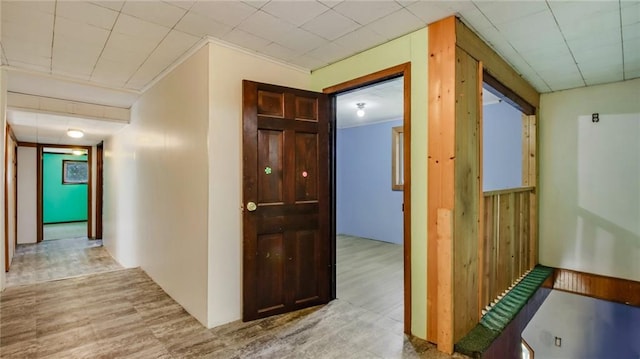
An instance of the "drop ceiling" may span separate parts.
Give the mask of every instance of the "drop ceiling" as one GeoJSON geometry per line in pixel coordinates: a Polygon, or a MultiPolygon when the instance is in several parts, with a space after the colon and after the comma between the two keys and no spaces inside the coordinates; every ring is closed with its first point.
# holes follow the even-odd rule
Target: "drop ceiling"
{"type": "Polygon", "coordinates": [[[2,0],[1,7],[0,59],[4,68],[8,69],[8,90],[13,91],[128,108],[145,88],[186,54],[210,38],[237,46],[309,70],[314,70],[416,30],[447,16],[456,14],[541,93],[640,77],[640,1],[630,1],[317,1],[20,1],[2,0]]]}

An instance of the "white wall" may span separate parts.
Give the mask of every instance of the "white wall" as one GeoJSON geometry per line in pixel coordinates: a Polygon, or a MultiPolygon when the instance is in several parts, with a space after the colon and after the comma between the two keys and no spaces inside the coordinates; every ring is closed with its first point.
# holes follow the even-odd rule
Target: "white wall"
{"type": "Polygon", "coordinates": [[[541,95],[540,136],[540,235],[539,259],[542,264],[608,276],[640,281],[640,78],[629,81],[570,90],[541,95]],[[594,125],[590,120],[592,113],[600,113],[600,123],[594,125]]]}
{"type": "Polygon", "coordinates": [[[242,194],[242,85],[243,79],[305,89],[309,89],[310,75],[306,72],[242,51],[211,42],[209,70],[210,88],[209,104],[210,114],[208,147],[209,161],[209,217],[208,221],[209,235],[209,312],[208,323],[210,327],[236,320],[241,318],[242,268],[242,220],[241,216],[242,194]]]}
{"type": "Polygon", "coordinates": [[[37,148],[33,147],[18,146],[18,204],[18,243],[36,243],[37,239],[37,148]]]}
{"type": "Polygon", "coordinates": [[[207,324],[207,232],[208,170],[207,147],[209,96],[208,49],[204,47],[144,93],[131,109],[131,124],[105,142],[105,184],[104,243],[111,254],[125,266],[139,266],[172,297],[203,324],[207,324]]]}

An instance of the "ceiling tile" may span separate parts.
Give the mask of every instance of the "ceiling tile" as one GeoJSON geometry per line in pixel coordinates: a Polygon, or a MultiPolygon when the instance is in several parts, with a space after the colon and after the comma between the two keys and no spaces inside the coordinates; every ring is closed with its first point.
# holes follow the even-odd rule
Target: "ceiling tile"
{"type": "Polygon", "coordinates": [[[108,60],[122,62],[133,62],[137,66],[141,64],[158,44],[159,43],[154,43],[142,38],[134,37],[119,33],[112,33],[102,53],[101,58],[108,60]]]}
{"type": "Polygon", "coordinates": [[[573,38],[567,40],[567,44],[573,49],[579,49],[589,47],[597,47],[615,43],[620,43],[622,40],[621,36],[621,32],[619,28],[614,28],[610,29],[595,29],[592,31],[587,32],[582,36],[573,38]]]}
{"type": "Polygon", "coordinates": [[[371,48],[385,42],[386,40],[383,36],[369,29],[368,26],[364,26],[335,40],[334,42],[339,45],[346,48],[351,48],[353,52],[357,53],[371,48]]]}
{"type": "Polygon", "coordinates": [[[328,63],[320,59],[306,55],[303,55],[298,57],[291,60],[290,61],[294,64],[301,67],[312,70],[320,68],[328,64],[328,63]]]}
{"type": "Polygon", "coordinates": [[[105,1],[92,1],[92,3],[105,8],[117,11],[119,12],[122,8],[125,2],[125,1],[112,0],[109,0],[105,1]]]}
{"type": "Polygon", "coordinates": [[[589,71],[583,71],[583,75],[585,79],[586,85],[593,85],[612,82],[621,81],[625,78],[621,66],[611,66],[609,67],[601,67],[595,68],[589,71]]]}
{"type": "Polygon", "coordinates": [[[122,88],[137,69],[138,65],[133,65],[128,62],[117,62],[104,59],[106,58],[101,57],[97,64],[91,77],[91,81],[96,81],[115,87],[122,88]]]}
{"type": "Polygon", "coordinates": [[[617,62],[616,58],[617,59],[621,59],[622,55],[622,43],[618,43],[610,44],[602,46],[596,47],[584,47],[580,48],[572,49],[572,52],[578,64],[591,62],[595,59],[609,59],[617,62]]]}
{"type": "Polygon", "coordinates": [[[543,11],[549,11],[546,2],[542,1],[476,1],[475,4],[494,25],[504,24],[503,23],[516,21],[519,19],[533,15],[543,11]]]}
{"type": "Polygon", "coordinates": [[[369,29],[377,33],[390,40],[419,29],[425,27],[424,23],[414,15],[405,9],[402,9],[390,15],[373,22],[369,25],[369,29]]]}
{"type": "Polygon", "coordinates": [[[330,8],[332,8],[343,2],[343,0],[320,0],[318,1],[322,3],[326,6],[330,8]]]}
{"type": "Polygon", "coordinates": [[[28,7],[12,7],[13,10],[5,12],[4,7],[5,3],[2,3],[3,10],[2,15],[1,33],[3,38],[10,38],[19,39],[26,42],[51,42],[53,32],[54,16],[51,14],[35,11],[28,11],[28,7]],[[29,23],[29,27],[24,25],[29,23]]]}
{"type": "Polygon", "coordinates": [[[562,33],[567,40],[570,40],[582,37],[586,34],[598,31],[604,31],[614,29],[620,29],[620,14],[618,10],[617,10],[600,13],[588,21],[584,21],[584,19],[562,21],[558,20],[562,33]]]}
{"type": "Polygon", "coordinates": [[[263,6],[269,2],[269,0],[265,1],[260,1],[256,0],[252,1],[250,0],[248,1],[241,1],[244,3],[253,7],[257,9],[259,9],[263,6]]]}
{"type": "Polygon", "coordinates": [[[56,15],[62,17],[79,22],[84,23],[105,29],[111,30],[118,16],[118,12],[110,9],[87,2],[73,1],[58,1],[56,8],[56,15]]]}
{"type": "Polygon", "coordinates": [[[284,23],[273,16],[262,11],[257,11],[237,27],[240,29],[252,34],[266,39],[272,41],[277,41],[295,28],[294,26],[288,23],[284,23]]]}
{"type": "Polygon", "coordinates": [[[365,25],[382,17],[390,14],[401,9],[403,7],[396,2],[386,1],[357,1],[353,2],[345,1],[333,8],[336,11],[352,19],[360,24],[365,25]]]}
{"type": "Polygon", "coordinates": [[[287,61],[299,55],[294,51],[274,42],[273,42],[267,46],[260,51],[262,53],[269,56],[283,61],[287,61]]]}
{"type": "Polygon", "coordinates": [[[12,13],[19,8],[23,11],[32,12],[42,12],[50,14],[55,14],[55,2],[51,1],[2,1],[2,9],[3,17],[5,12],[12,13]]]}
{"type": "Polygon", "coordinates": [[[627,41],[640,42],[640,22],[629,25],[623,26],[622,29],[622,36],[624,41],[627,42],[627,41]]]}
{"type": "Polygon", "coordinates": [[[176,0],[174,1],[163,1],[166,3],[182,8],[182,9],[189,10],[192,6],[194,4],[195,0],[176,0]]]}
{"type": "Polygon", "coordinates": [[[196,2],[191,9],[192,11],[221,23],[234,27],[241,23],[244,20],[257,11],[255,8],[241,2],[223,1],[207,1],[203,2],[196,2]]]}
{"type": "Polygon", "coordinates": [[[50,69],[51,59],[47,57],[40,57],[30,56],[26,58],[14,58],[8,57],[8,61],[9,65],[19,68],[36,71],[37,72],[50,73],[50,69]]]}
{"type": "Polygon", "coordinates": [[[190,10],[175,27],[175,29],[200,37],[207,36],[222,37],[231,30],[231,27],[213,20],[203,15],[201,15],[190,10]]]}
{"type": "Polygon", "coordinates": [[[407,9],[408,10],[423,21],[424,23],[429,24],[454,14],[455,11],[447,7],[448,4],[445,2],[432,2],[428,1],[426,2],[420,1],[408,6],[407,9]]]}
{"type": "Polygon", "coordinates": [[[5,51],[5,55],[9,58],[23,58],[27,59],[31,55],[39,57],[51,57],[51,40],[46,38],[38,38],[37,41],[20,38],[9,37],[4,39],[2,45],[5,51]]]}
{"type": "Polygon", "coordinates": [[[327,11],[329,8],[321,3],[314,1],[272,1],[262,7],[261,10],[297,26],[301,26],[310,20],[327,11]]]}
{"type": "Polygon", "coordinates": [[[102,49],[109,36],[110,32],[107,30],[86,24],[77,22],[63,18],[57,18],[55,25],[55,33],[54,44],[59,41],[63,41],[66,43],[74,43],[78,46],[102,49]]]}
{"type": "Polygon", "coordinates": [[[113,32],[123,34],[131,34],[136,37],[141,38],[156,44],[170,32],[170,28],[162,26],[143,20],[125,14],[121,14],[118,19],[113,29],[113,32]]]}
{"type": "Polygon", "coordinates": [[[295,28],[279,39],[277,42],[278,43],[286,47],[293,49],[297,52],[297,55],[300,55],[327,43],[328,41],[316,35],[310,33],[303,29],[299,28],[295,28]]]}
{"type": "Polygon", "coordinates": [[[465,9],[458,11],[462,19],[462,21],[473,29],[480,31],[480,30],[488,28],[493,28],[494,26],[479,9],[474,7],[472,8],[465,9]]]}
{"type": "Polygon", "coordinates": [[[359,26],[356,22],[332,10],[328,10],[310,21],[303,25],[303,28],[328,40],[334,40],[358,28],[359,26]]]}
{"type": "Polygon", "coordinates": [[[175,30],[172,30],[162,41],[154,51],[152,56],[158,56],[172,60],[176,60],[195,45],[201,39],[195,36],[175,30]]]}
{"type": "Polygon", "coordinates": [[[636,78],[640,78],[640,68],[634,68],[636,69],[626,70],[625,69],[624,75],[624,79],[627,80],[636,78]]]}
{"type": "Polygon", "coordinates": [[[351,49],[343,47],[334,43],[327,43],[327,44],[313,50],[306,54],[307,56],[318,59],[324,62],[328,63],[332,63],[337,61],[348,56],[352,53],[351,49]]]}
{"type": "Polygon", "coordinates": [[[550,42],[556,42],[564,41],[551,12],[547,10],[545,10],[520,19],[497,24],[496,26],[508,40],[517,40],[521,42],[537,41],[539,46],[547,46],[539,41],[550,42]]]}
{"type": "Polygon", "coordinates": [[[266,46],[272,42],[244,31],[236,28],[231,31],[224,36],[223,39],[224,40],[244,48],[251,49],[255,51],[259,51],[266,46]]]}
{"type": "Polygon", "coordinates": [[[621,18],[623,26],[632,24],[640,22],[640,2],[634,1],[622,2],[627,6],[623,6],[621,10],[621,18]]]}
{"type": "Polygon", "coordinates": [[[130,15],[137,18],[170,28],[174,26],[181,17],[186,13],[185,9],[166,3],[156,1],[152,2],[134,1],[127,1],[122,9],[122,13],[130,15]]]}

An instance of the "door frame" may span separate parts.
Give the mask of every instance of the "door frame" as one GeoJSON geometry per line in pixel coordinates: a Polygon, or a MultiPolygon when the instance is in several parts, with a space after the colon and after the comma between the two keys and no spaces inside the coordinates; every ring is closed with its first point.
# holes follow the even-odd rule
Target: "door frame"
{"type": "Polygon", "coordinates": [[[404,139],[403,144],[404,160],[403,221],[403,254],[404,276],[404,333],[411,334],[411,201],[411,77],[411,63],[407,62],[402,64],[391,67],[341,83],[323,89],[322,92],[331,96],[332,100],[332,115],[330,121],[330,156],[331,162],[330,166],[331,214],[330,218],[331,228],[331,260],[333,264],[332,283],[332,298],[336,298],[336,284],[337,280],[335,268],[336,258],[336,159],[336,137],[337,129],[336,125],[335,98],[338,94],[403,76],[403,123],[404,139]]]}
{"type": "Polygon", "coordinates": [[[103,235],[103,197],[104,189],[103,191],[104,179],[104,170],[103,166],[104,158],[104,144],[105,143],[101,142],[96,145],[96,206],[95,210],[96,214],[95,233],[95,239],[102,239],[103,235]]]}
{"type": "Polygon", "coordinates": [[[43,242],[44,234],[43,230],[44,225],[43,220],[43,158],[44,148],[63,148],[82,149],[87,150],[88,173],[87,194],[87,238],[92,239],[96,238],[92,236],[93,218],[92,198],[93,196],[93,184],[92,171],[93,167],[92,152],[92,146],[69,145],[51,144],[42,144],[38,143],[37,146],[37,243],[43,242]]]}
{"type": "Polygon", "coordinates": [[[4,222],[5,226],[4,231],[4,240],[5,250],[4,254],[5,258],[5,272],[8,272],[10,268],[9,245],[9,227],[10,219],[14,221],[14,255],[17,242],[17,205],[18,201],[17,194],[17,153],[18,141],[10,125],[7,123],[5,131],[5,141],[4,174],[5,178],[4,193],[4,210],[5,208],[4,222]],[[13,182],[13,187],[9,189],[7,177],[9,166],[13,166],[13,173],[14,177],[13,182]],[[13,218],[9,219],[9,207],[13,204],[13,218]],[[11,164],[7,161],[10,150],[13,154],[13,160],[11,164]],[[9,203],[9,198],[8,193],[13,190],[13,203],[9,203]],[[8,139],[10,138],[13,142],[13,146],[10,148],[8,139]]]}

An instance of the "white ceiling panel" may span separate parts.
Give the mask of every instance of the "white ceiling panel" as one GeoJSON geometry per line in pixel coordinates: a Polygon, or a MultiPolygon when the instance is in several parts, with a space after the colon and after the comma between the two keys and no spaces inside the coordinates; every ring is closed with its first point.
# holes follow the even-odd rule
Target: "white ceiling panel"
{"type": "Polygon", "coordinates": [[[170,31],[169,27],[162,26],[121,13],[113,29],[113,32],[123,34],[134,34],[134,36],[148,41],[156,44],[170,31]]]}
{"type": "Polygon", "coordinates": [[[271,41],[249,33],[237,28],[224,35],[223,40],[224,40],[237,45],[245,48],[252,49],[259,52],[265,47],[273,41],[271,41]]]}
{"type": "Polygon", "coordinates": [[[294,28],[276,42],[286,47],[294,49],[296,53],[302,54],[326,44],[328,41],[316,35],[312,34],[305,30],[300,28],[294,28]]]}
{"type": "Polygon", "coordinates": [[[231,27],[213,20],[203,15],[190,11],[180,20],[180,21],[175,27],[175,29],[200,37],[208,36],[221,37],[231,30],[231,27]]]}
{"type": "Polygon", "coordinates": [[[418,29],[424,26],[424,23],[417,17],[404,8],[389,15],[375,21],[369,25],[369,29],[381,35],[389,40],[393,39],[418,29]]]}
{"type": "Polygon", "coordinates": [[[78,46],[102,49],[104,46],[110,34],[111,31],[90,25],[62,18],[57,18],[55,25],[55,42],[61,41],[67,43],[70,45],[75,44],[78,46]]]}
{"type": "Polygon", "coordinates": [[[486,15],[489,14],[492,23],[495,25],[511,22],[536,14],[543,11],[548,11],[548,7],[545,1],[476,1],[475,3],[479,10],[486,15]]]}
{"type": "Polygon", "coordinates": [[[331,9],[323,13],[309,22],[306,23],[301,27],[328,40],[334,40],[358,28],[360,26],[356,22],[342,15],[331,9]]]}
{"type": "Polygon", "coordinates": [[[327,63],[331,63],[346,57],[350,53],[350,49],[336,44],[337,43],[328,43],[312,51],[307,54],[309,56],[314,57],[327,63]]]}
{"type": "Polygon", "coordinates": [[[92,3],[111,10],[120,11],[124,5],[125,1],[113,0],[108,0],[104,1],[92,1],[92,3]]]}
{"type": "Polygon", "coordinates": [[[152,50],[159,44],[160,40],[152,42],[136,37],[120,33],[112,33],[101,55],[101,59],[109,60],[124,63],[133,63],[132,66],[139,66],[149,55],[152,50]]]}
{"type": "Polygon", "coordinates": [[[56,7],[56,16],[98,27],[109,30],[111,30],[118,16],[118,12],[98,5],[79,1],[58,1],[56,7]]]}
{"type": "Polygon", "coordinates": [[[238,28],[244,31],[271,41],[276,41],[285,36],[296,27],[287,22],[282,21],[271,15],[261,11],[257,11],[248,18],[243,23],[238,26],[238,28]]]}
{"type": "Polygon", "coordinates": [[[401,119],[403,115],[403,78],[401,77],[360,89],[342,94],[337,96],[336,101],[336,119],[338,128],[345,128],[365,125],[392,120],[401,119]],[[364,103],[365,116],[359,118],[356,114],[359,103],[364,103]]]}
{"type": "Polygon", "coordinates": [[[294,51],[279,44],[274,42],[273,42],[261,50],[261,54],[262,53],[271,57],[289,60],[294,58],[300,55],[294,51]]]}
{"type": "Polygon", "coordinates": [[[312,69],[313,68],[320,68],[328,64],[328,62],[305,54],[305,55],[300,56],[296,57],[291,61],[293,62],[300,66],[304,68],[312,69]]]}
{"type": "Polygon", "coordinates": [[[382,1],[357,1],[355,2],[345,1],[332,8],[336,11],[350,18],[360,24],[365,25],[383,17],[391,14],[401,9],[403,7],[396,2],[382,1]]]}
{"type": "Polygon", "coordinates": [[[246,1],[242,1],[242,2],[251,6],[257,9],[259,9],[263,6],[269,2],[269,0],[264,1],[258,0],[248,0],[246,1]]]}
{"type": "Polygon", "coordinates": [[[51,39],[48,42],[43,39],[36,42],[30,42],[17,38],[8,38],[2,43],[7,56],[10,59],[20,59],[24,61],[28,61],[30,56],[45,58],[50,58],[51,54],[51,39]]]}
{"type": "Polygon", "coordinates": [[[122,13],[166,27],[171,28],[185,15],[186,10],[168,3],[159,2],[137,1],[127,1],[121,11],[122,13]]]}
{"type": "Polygon", "coordinates": [[[164,1],[162,2],[167,3],[183,9],[188,10],[192,7],[195,2],[195,0],[173,0],[171,1],[164,1]]]}
{"type": "Polygon", "coordinates": [[[368,26],[364,26],[339,38],[335,40],[335,43],[341,46],[346,48],[350,48],[356,52],[360,52],[376,46],[386,41],[385,37],[371,30],[370,30],[368,26]]]}
{"type": "Polygon", "coordinates": [[[288,2],[282,1],[271,1],[263,6],[261,10],[296,26],[300,26],[330,9],[322,3],[311,1],[288,2]]]}
{"type": "Polygon", "coordinates": [[[223,24],[234,27],[241,23],[244,20],[257,11],[254,7],[241,2],[209,1],[201,1],[195,3],[191,9],[191,10],[223,24]]]}
{"type": "MultiPolygon", "coordinates": [[[[447,6],[447,2],[434,3],[426,2],[419,1],[407,6],[407,10],[419,18],[424,22],[428,24],[449,16],[454,14],[455,12],[447,6]]],[[[469,4],[473,6],[470,1],[469,4]]]]}

